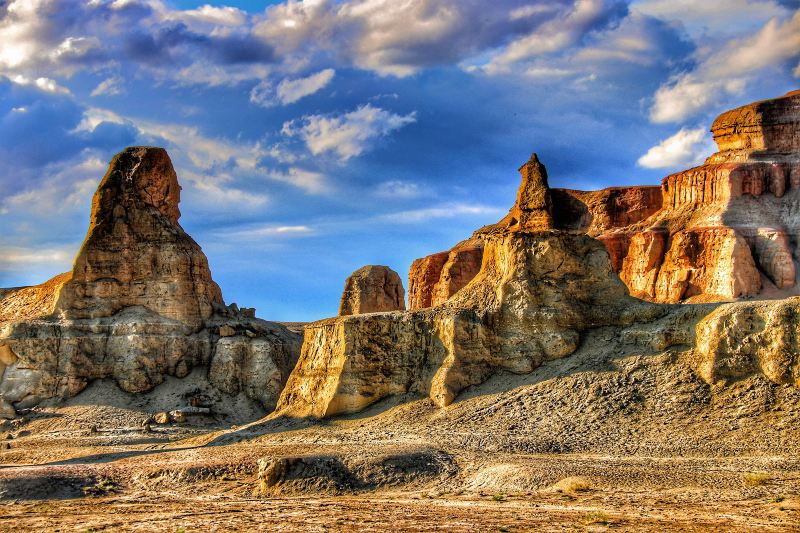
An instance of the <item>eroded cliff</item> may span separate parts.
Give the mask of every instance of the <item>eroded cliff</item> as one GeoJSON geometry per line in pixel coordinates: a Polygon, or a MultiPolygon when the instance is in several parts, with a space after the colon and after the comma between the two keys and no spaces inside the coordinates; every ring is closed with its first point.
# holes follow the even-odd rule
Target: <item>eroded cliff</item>
{"type": "MultiPolygon", "coordinates": [[[[583,331],[603,326],[626,327],[638,319],[652,319],[666,312],[659,307],[632,298],[613,271],[606,251],[601,242],[583,234],[553,230],[552,201],[544,167],[535,155],[520,170],[523,178],[515,205],[504,219],[475,233],[482,245],[480,269],[464,286],[433,307],[405,313],[387,313],[335,318],[308,325],[299,363],[291,375],[277,407],[280,412],[297,416],[324,416],[357,411],[388,395],[413,392],[429,396],[437,406],[447,406],[467,386],[479,384],[500,369],[516,373],[528,373],[546,361],[566,357],[578,349],[583,331]]],[[[450,252],[447,262],[458,255],[450,252]]]]}
{"type": "MultiPolygon", "coordinates": [[[[796,91],[779,98],[754,103],[723,113],[714,121],[711,130],[720,151],[710,156],[703,165],[667,176],[662,182],[660,207],[645,218],[618,225],[595,222],[606,218],[589,215],[591,223],[585,224],[594,203],[586,194],[573,195],[555,206],[565,227],[584,227],[606,244],[615,269],[634,295],[658,302],[725,301],[762,294],[769,297],[788,296],[800,293],[797,283],[797,244],[800,232],[800,94],[796,91]]],[[[640,214],[649,210],[633,209],[640,214]]]]}
{"type": "Polygon", "coordinates": [[[207,380],[224,393],[245,395],[271,409],[298,356],[300,337],[281,325],[256,319],[252,311],[225,305],[200,247],[179,225],[180,186],[167,153],[161,148],[131,147],[114,157],[93,198],[89,230],[71,271],[41,285],[4,291],[0,301],[0,404],[9,416],[15,407],[29,407],[46,400],[68,398],[79,394],[92,380],[112,377],[123,391],[139,393],[153,389],[168,376],[185,377],[195,366],[208,367],[207,380]]]}

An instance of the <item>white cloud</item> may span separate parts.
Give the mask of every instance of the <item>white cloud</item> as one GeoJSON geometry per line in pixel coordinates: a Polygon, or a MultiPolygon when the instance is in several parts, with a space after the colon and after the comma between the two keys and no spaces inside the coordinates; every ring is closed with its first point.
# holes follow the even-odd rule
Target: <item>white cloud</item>
{"type": "Polygon", "coordinates": [[[104,95],[105,96],[110,96],[119,95],[124,93],[123,81],[121,77],[117,76],[113,76],[104,80],[100,83],[95,88],[89,95],[93,97],[104,95]]]}
{"type": "Polygon", "coordinates": [[[250,101],[263,107],[270,107],[294,103],[307,96],[314,94],[326,86],[334,78],[335,70],[329,68],[303,78],[295,79],[284,79],[276,87],[266,79],[253,87],[250,93],[250,101]]]}
{"type": "Polygon", "coordinates": [[[257,240],[270,237],[296,238],[310,236],[315,232],[311,227],[304,225],[282,225],[266,224],[230,231],[216,232],[217,235],[226,239],[239,240],[244,241],[257,240]]]}
{"type": "Polygon", "coordinates": [[[794,63],[800,56],[800,9],[790,19],[783,21],[773,18],[761,29],[751,36],[731,40],[724,46],[713,51],[705,50],[696,68],[677,76],[657,90],[650,112],[650,119],[655,123],[679,122],[722,101],[729,96],[740,94],[757,77],[779,69],[788,62],[794,63]]]}
{"type": "Polygon", "coordinates": [[[22,75],[17,75],[10,78],[12,82],[19,85],[32,86],[37,88],[42,91],[55,94],[71,94],[68,89],[58,84],[55,80],[45,77],[39,77],[34,80],[22,75]]]}
{"type": "Polygon", "coordinates": [[[394,114],[381,108],[366,104],[351,112],[336,116],[308,115],[299,120],[283,123],[282,133],[288,136],[301,138],[313,155],[317,155],[327,152],[334,152],[342,162],[362,153],[370,148],[373,141],[407,125],[416,121],[416,112],[405,115],[394,114]]]}
{"type": "Polygon", "coordinates": [[[385,198],[402,199],[416,198],[422,194],[421,188],[416,183],[400,180],[390,180],[379,184],[376,188],[375,192],[376,196],[385,198]]]}
{"type": "Polygon", "coordinates": [[[633,3],[633,8],[640,13],[667,20],[678,20],[693,37],[700,37],[706,33],[725,34],[758,29],[772,18],[786,15],[787,10],[777,2],[770,0],[704,0],[700,3],[696,0],[641,0],[633,3]]]}
{"type": "Polygon", "coordinates": [[[247,14],[238,8],[225,6],[221,7],[215,7],[207,4],[192,10],[167,12],[164,17],[167,20],[178,20],[184,22],[190,26],[198,24],[213,26],[224,26],[235,27],[244,25],[247,21],[247,14]]]}
{"type": "Polygon", "coordinates": [[[286,172],[281,172],[273,171],[268,174],[268,178],[281,182],[287,183],[302,189],[311,194],[320,194],[327,191],[328,187],[325,181],[325,176],[321,173],[294,167],[290,167],[286,172]]]}
{"type": "Polygon", "coordinates": [[[61,165],[52,165],[47,168],[49,176],[47,180],[34,188],[25,190],[5,197],[0,200],[1,206],[10,213],[27,216],[31,214],[44,217],[56,214],[76,213],[88,208],[93,193],[108,164],[91,154],[86,157],[80,157],[76,160],[67,162],[61,165]]]}
{"type": "Polygon", "coordinates": [[[192,196],[194,203],[205,205],[205,209],[227,210],[231,209],[242,210],[250,210],[262,207],[268,203],[269,199],[265,193],[246,191],[225,184],[232,179],[227,175],[219,176],[202,175],[194,172],[182,171],[179,177],[188,187],[188,191],[192,196]]]}
{"type": "Polygon", "coordinates": [[[438,206],[402,211],[378,216],[374,220],[396,223],[409,224],[425,222],[433,219],[446,218],[451,218],[465,216],[477,216],[495,214],[501,214],[503,210],[493,207],[477,204],[453,203],[449,203],[438,206]]]}
{"type": "Polygon", "coordinates": [[[484,70],[491,74],[511,72],[515,64],[533,59],[537,57],[561,51],[576,44],[589,30],[608,15],[608,7],[603,0],[576,0],[572,10],[560,16],[555,17],[543,24],[527,35],[513,41],[493,57],[489,63],[484,66],[484,70]]]}
{"type": "Polygon", "coordinates": [[[673,135],[648,150],[646,154],[640,157],[637,162],[641,166],[647,168],[664,168],[693,166],[699,164],[714,151],[714,144],[706,129],[702,128],[690,129],[683,128],[673,135]]]}
{"type": "Polygon", "coordinates": [[[33,267],[37,267],[46,266],[52,268],[53,264],[60,265],[59,270],[64,271],[69,270],[74,259],[76,251],[75,247],[71,245],[65,245],[58,247],[0,247],[0,257],[2,257],[2,262],[0,262],[0,271],[8,272],[17,271],[23,272],[33,267]]]}

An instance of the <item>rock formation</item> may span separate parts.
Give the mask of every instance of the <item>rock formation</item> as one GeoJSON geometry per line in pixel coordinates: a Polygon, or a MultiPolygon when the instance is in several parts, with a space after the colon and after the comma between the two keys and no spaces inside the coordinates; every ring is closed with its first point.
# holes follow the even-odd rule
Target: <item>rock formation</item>
{"type": "Polygon", "coordinates": [[[719,381],[734,381],[759,373],[774,383],[800,386],[800,298],[794,297],[785,300],[754,302],[738,302],[724,305],[702,319],[696,328],[696,344],[692,356],[692,365],[697,373],[710,384],[719,381]]]}
{"type": "MultiPolygon", "coordinates": [[[[552,201],[543,166],[535,155],[520,170],[523,178],[515,205],[500,223],[479,230],[472,239],[483,243],[482,263],[477,274],[450,298],[432,308],[403,313],[387,313],[334,318],[308,325],[300,359],[279,399],[278,410],[296,416],[323,416],[357,411],[386,396],[410,392],[427,395],[439,406],[449,405],[463,388],[480,383],[499,369],[526,374],[546,361],[567,356],[576,350],[585,329],[610,325],[630,325],[637,316],[655,317],[664,310],[629,297],[626,289],[612,270],[607,252],[600,242],[586,235],[552,230],[552,201]]],[[[447,262],[458,254],[449,253],[447,262]]]]}
{"type": "Polygon", "coordinates": [[[168,376],[185,377],[195,365],[209,367],[208,381],[232,395],[241,392],[271,408],[299,354],[299,337],[281,325],[256,319],[252,310],[240,310],[234,305],[225,307],[219,287],[213,282],[205,254],[178,224],[180,188],[167,153],[161,148],[133,147],[115,156],[93,199],[89,230],[71,271],[41,285],[4,291],[0,299],[0,407],[9,414],[8,406],[28,407],[44,400],[69,398],[81,392],[91,380],[112,377],[123,390],[136,393],[151,390],[168,376]]]}
{"type": "Polygon", "coordinates": [[[386,266],[374,265],[367,265],[355,271],[347,278],[340,304],[339,316],[388,311],[405,310],[405,294],[400,276],[393,270],[386,266]]]}
{"type": "Polygon", "coordinates": [[[657,203],[648,197],[649,208],[633,210],[647,217],[627,221],[616,216],[616,223],[598,222],[590,192],[557,196],[555,204],[556,220],[562,227],[585,228],[605,243],[614,267],[634,295],[658,302],[724,301],[763,293],[788,296],[798,293],[796,245],[800,236],[800,219],[797,208],[800,198],[800,92],[796,91],[779,98],[754,103],[723,113],[714,121],[711,131],[721,151],[709,157],[703,165],[665,177],[661,186],[662,201],[657,203]]]}
{"type": "Polygon", "coordinates": [[[723,114],[711,128],[721,150],[703,165],[665,178],[661,187],[612,188],[595,192],[548,189],[546,170],[535,155],[521,168],[522,182],[513,208],[499,223],[482,228],[451,250],[416,260],[409,271],[409,313],[387,313],[330,319],[308,325],[300,358],[280,398],[277,409],[286,415],[319,417],[358,411],[387,396],[408,393],[425,394],[438,406],[448,406],[464,388],[481,383],[498,370],[527,374],[544,362],[573,354],[589,330],[608,326],[626,341],[660,353],[672,346],[682,346],[681,357],[709,384],[761,373],[773,383],[800,385],[800,352],[795,325],[800,299],[775,302],[695,306],[654,305],[628,295],[657,302],[716,302],[757,294],[764,288],[772,295],[790,294],[796,288],[796,246],[800,232],[800,92],[785,97],[754,104],[723,114]]]}
{"type": "MultiPolygon", "coordinates": [[[[580,191],[568,189],[549,189],[549,199],[518,199],[512,211],[498,224],[479,229],[472,237],[458,244],[448,252],[441,252],[414,261],[409,272],[409,310],[417,310],[441,304],[454,295],[472,279],[480,270],[484,246],[484,236],[498,226],[514,227],[520,218],[531,219],[518,205],[522,203],[529,206],[538,202],[539,206],[552,204],[552,216],[544,215],[539,218],[539,223],[546,227],[579,232],[598,238],[606,245],[615,271],[619,272],[627,249],[627,241],[619,242],[610,237],[609,230],[620,228],[642,221],[658,211],[661,207],[662,196],[660,187],[653,186],[635,187],[612,187],[598,191],[580,191]]],[[[547,184],[546,169],[534,158],[520,169],[524,180],[536,179],[540,183],[547,184]]]]}
{"type": "Polygon", "coordinates": [[[179,225],[180,186],[166,151],[160,148],[128,148],[114,157],[93,198],[89,230],[76,259],[71,277],[61,289],[55,308],[66,318],[89,318],[108,317],[127,307],[141,306],[166,317],[190,324],[198,324],[212,314],[213,306],[222,304],[221,290],[212,280],[207,261],[200,248],[179,225]]]}

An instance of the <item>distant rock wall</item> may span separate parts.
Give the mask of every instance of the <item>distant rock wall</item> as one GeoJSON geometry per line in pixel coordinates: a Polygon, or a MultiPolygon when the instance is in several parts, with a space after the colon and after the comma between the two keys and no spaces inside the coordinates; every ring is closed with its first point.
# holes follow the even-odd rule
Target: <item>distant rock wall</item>
{"type": "MultiPolygon", "coordinates": [[[[556,204],[565,206],[562,227],[586,230],[606,244],[615,269],[636,297],[663,303],[723,301],[766,293],[773,297],[800,294],[797,281],[798,263],[797,244],[800,240],[800,92],[795,91],[783,97],[747,105],[724,113],[714,121],[712,132],[720,150],[700,166],[664,177],[661,187],[661,207],[653,212],[636,208],[629,222],[609,217],[596,207],[595,193],[562,193],[556,204]]],[[[650,196],[647,201],[634,204],[654,203],[650,196]]]]}

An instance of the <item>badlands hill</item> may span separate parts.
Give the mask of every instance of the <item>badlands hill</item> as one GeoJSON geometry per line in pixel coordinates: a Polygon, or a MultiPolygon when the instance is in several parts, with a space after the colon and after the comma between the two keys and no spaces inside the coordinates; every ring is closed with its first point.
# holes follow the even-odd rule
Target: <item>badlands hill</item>
{"type": "Polygon", "coordinates": [[[49,516],[25,501],[81,497],[86,487],[101,498],[63,503],[62,510],[91,506],[91,518],[68,525],[112,527],[121,507],[144,523],[180,519],[185,527],[251,528],[256,525],[303,529],[332,525],[330,506],[345,506],[347,521],[333,524],[340,530],[441,527],[453,531],[623,527],[638,530],[780,530],[800,526],[800,371],[797,222],[800,203],[800,92],[723,113],[711,128],[720,150],[699,167],[666,177],[660,187],[613,188],[592,192],[550,189],[546,168],[535,154],[520,169],[522,181],[510,213],[449,250],[414,261],[409,276],[407,312],[399,276],[387,267],[367,266],[346,280],[339,316],[306,325],[303,338],[282,325],[257,319],[253,310],[225,305],[201,249],[178,225],[179,184],[164,150],[131,147],[115,157],[94,198],[89,232],[72,270],[40,286],[0,291],[0,403],[10,439],[1,451],[0,498],[23,503],[8,506],[5,520],[24,530],[44,527],[49,516]],[[153,413],[173,410],[171,421],[153,413]]]}

